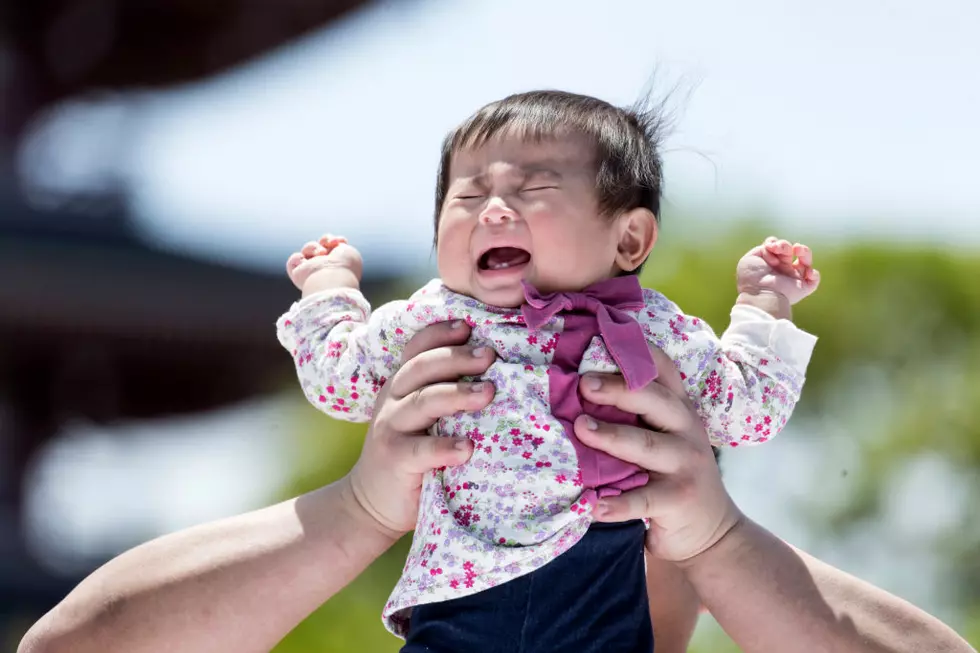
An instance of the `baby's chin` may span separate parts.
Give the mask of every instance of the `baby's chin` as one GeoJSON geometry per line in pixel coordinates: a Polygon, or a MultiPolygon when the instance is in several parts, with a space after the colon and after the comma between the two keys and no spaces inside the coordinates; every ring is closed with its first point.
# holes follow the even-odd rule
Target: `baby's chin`
{"type": "Polygon", "coordinates": [[[451,291],[474,299],[489,306],[505,309],[512,309],[520,307],[526,301],[522,285],[510,286],[504,288],[492,289],[481,288],[477,286],[464,287],[443,279],[443,284],[451,291]]]}
{"type": "Polygon", "coordinates": [[[475,289],[468,295],[484,304],[494,307],[508,309],[518,308],[526,302],[522,286],[515,289],[498,290],[490,291],[479,289],[475,289]]]}

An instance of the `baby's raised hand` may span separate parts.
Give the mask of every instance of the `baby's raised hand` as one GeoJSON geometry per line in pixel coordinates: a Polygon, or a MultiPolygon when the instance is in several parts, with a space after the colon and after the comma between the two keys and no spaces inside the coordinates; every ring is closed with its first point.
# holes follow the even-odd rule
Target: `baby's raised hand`
{"type": "Polygon", "coordinates": [[[288,276],[299,290],[304,291],[305,283],[313,273],[326,269],[341,271],[345,270],[350,272],[354,277],[356,282],[360,281],[362,275],[363,263],[360,253],[353,247],[348,244],[345,238],[328,234],[316,241],[307,242],[300,251],[292,254],[287,260],[286,267],[288,276]]]}
{"type": "Polygon", "coordinates": [[[737,287],[739,292],[754,295],[769,292],[777,293],[785,297],[791,304],[795,304],[815,291],[820,283],[820,274],[813,266],[812,253],[809,247],[799,243],[793,244],[785,240],[769,237],[763,243],[749,251],[737,264],[737,287]]]}

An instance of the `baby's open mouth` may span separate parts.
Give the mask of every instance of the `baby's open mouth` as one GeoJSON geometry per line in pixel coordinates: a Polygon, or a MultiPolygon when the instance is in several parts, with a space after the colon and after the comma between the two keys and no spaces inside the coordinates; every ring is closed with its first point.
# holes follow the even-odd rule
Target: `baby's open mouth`
{"type": "Polygon", "coordinates": [[[519,248],[511,247],[491,248],[481,256],[478,262],[478,268],[481,270],[500,270],[522,266],[528,263],[531,257],[529,252],[519,248]]]}

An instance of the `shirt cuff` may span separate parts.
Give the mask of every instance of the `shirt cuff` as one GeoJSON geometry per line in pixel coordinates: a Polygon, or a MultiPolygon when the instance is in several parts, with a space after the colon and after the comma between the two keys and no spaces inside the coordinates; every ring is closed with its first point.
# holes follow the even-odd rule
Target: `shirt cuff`
{"type": "Polygon", "coordinates": [[[762,349],[770,351],[787,365],[796,369],[803,373],[808,365],[817,341],[817,337],[801,329],[789,320],[776,318],[757,307],[737,303],[731,310],[731,323],[722,338],[727,342],[740,344],[752,349],[762,349]]]}
{"type": "Polygon", "coordinates": [[[318,306],[327,300],[338,299],[344,303],[363,312],[366,319],[371,312],[370,304],[360,290],[352,288],[343,287],[343,288],[326,289],[304,297],[292,304],[289,312],[293,314],[299,313],[307,309],[318,306]]]}

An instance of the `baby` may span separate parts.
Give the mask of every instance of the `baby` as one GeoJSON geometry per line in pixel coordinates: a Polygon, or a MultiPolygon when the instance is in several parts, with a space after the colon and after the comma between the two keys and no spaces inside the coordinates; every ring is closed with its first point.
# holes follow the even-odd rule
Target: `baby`
{"type": "Polygon", "coordinates": [[[590,513],[597,499],[646,484],[644,471],[581,444],[570,425],[583,412],[605,421],[638,425],[637,417],[584,401],[578,391],[579,376],[589,371],[622,373],[631,389],[641,388],[657,376],[649,345],[660,347],[673,359],[715,446],[763,443],[781,431],[799,398],[815,339],[790,323],[790,306],[815,290],[819,282],[808,247],[770,237],[737,263],[738,298],[721,340],[702,320],[687,315],[661,293],[641,288],[637,274],[657,241],[662,178],[657,115],[648,111],[621,109],[594,98],[550,90],[514,95],[483,107],[448,135],[443,146],[436,193],[435,238],[439,275],[405,301],[391,302],[373,311],[358,289],[362,271],[361,255],[342,238],[327,236],[288,258],[287,272],[303,296],[278,322],[278,338],[293,355],[302,389],[313,404],[331,416],[358,422],[369,421],[380,389],[400,365],[404,344],[425,326],[445,320],[465,320],[472,330],[471,344],[493,348],[498,358],[484,376],[496,389],[495,399],[485,409],[438,420],[433,436],[471,438],[476,449],[466,465],[433,471],[425,478],[412,547],[402,575],[382,613],[387,629],[407,639],[403,651],[651,651],[653,646],[645,589],[642,522],[595,524],[590,513]]]}

